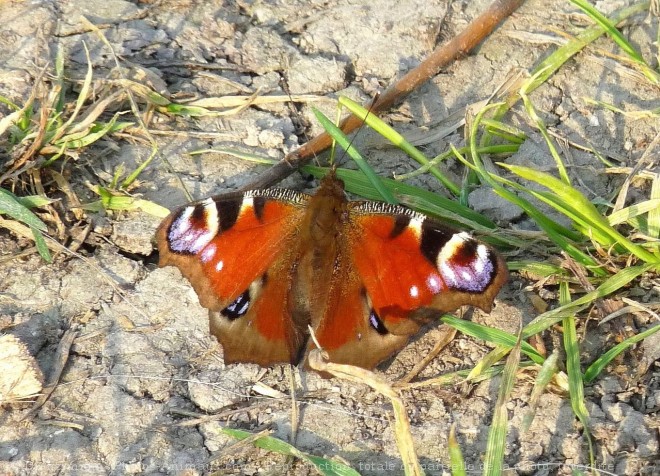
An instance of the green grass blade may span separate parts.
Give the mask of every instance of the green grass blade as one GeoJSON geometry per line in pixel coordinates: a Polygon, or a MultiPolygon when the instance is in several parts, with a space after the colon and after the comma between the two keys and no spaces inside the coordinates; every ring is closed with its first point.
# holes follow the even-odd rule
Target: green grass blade
{"type": "MultiPolygon", "coordinates": [[[[530,217],[534,219],[537,223],[550,237],[550,233],[545,229],[547,229],[553,234],[557,234],[574,242],[580,242],[584,239],[582,234],[574,231],[563,226],[546,217],[544,213],[542,212],[529,202],[522,198],[513,194],[514,198],[516,196],[521,203],[513,202],[523,209],[530,217]]],[[[526,193],[531,192],[528,187],[491,173],[491,178],[501,184],[518,191],[526,193]]]]}
{"type": "Polygon", "coordinates": [[[203,107],[197,106],[193,106],[183,105],[174,103],[170,103],[165,106],[162,106],[157,109],[170,114],[192,117],[202,117],[215,115],[218,114],[203,107]]]}
{"type": "Polygon", "coordinates": [[[317,119],[328,133],[347,153],[355,162],[359,168],[373,186],[385,201],[392,204],[399,204],[394,196],[385,185],[357,150],[351,143],[347,136],[331,121],[316,108],[312,108],[317,119]]]}
{"type": "Polygon", "coordinates": [[[133,123],[127,122],[117,122],[118,114],[117,114],[107,123],[98,123],[89,128],[89,130],[78,132],[65,136],[53,142],[53,145],[58,146],[65,145],[67,149],[78,149],[86,147],[97,141],[108,134],[119,131],[125,128],[133,125],[133,123]]]}
{"type": "MultiPolygon", "coordinates": [[[[511,348],[515,345],[517,340],[516,336],[500,330],[448,315],[441,317],[442,322],[457,329],[464,334],[499,345],[511,348]]],[[[523,352],[536,363],[541,364],[546,360],[540,353],[529,344],[523,341],[521,345],[523,352]]]]}
{"type": "MultiPolygon", "coordinates": [[[[566,365],[568,377],[569,392],[572,409],[584,427],[584,434],[588,442],[589,447],[590,463],[593,468],[595,462],[594,458],[593,449],[590,433],[590,420],[584,397],[584,388],[580,363],[580,351],[578,343],[574,316],[570,315],[563,318],[563,342],[566,355],[566,365]]],[[[560,305],[566,305],[571,303],[570,297],[568,283],[560,282],[560,305]]]]}
{"type": "Polygon", "coordinates": [[[588,367],[584,374],[584,382],[591,383],[613,359],[631,346],[654,334],[660,330],[660,324],[656,324],[655,326],[634,336],[628,338],[618,344],[602,355],[588,367]]]}
{"type": "Polygon", "coordinates": [[[32,232],[36,247],[38,252],[44,261],[48,263],[52,263],[52,257],[49,249],[41,232],[33,227],[30,227],[32,232]]]}
{"type": "MultiPolygon", "coordinates": [[[[635,61],[643,65],[648,66],[642,56],[632,46],[618,30],[614,24],[609,19],[603,15],[595,8],[584,0],[569,0],[580,8],[590,17],[603,28],[622,49],[635,61]]],[[[657,77],[655,82],[657,82],[657,77]]]]}
{"type": "Polygon", "coordinates": [[[126,188],[132,184],[142,172],[151,162],[156,156],[158,152],[157,146],[154,144],[151,151],[150,156],[131,173],[122,183],[121,188],[126,188]]]}
{"type": "MultiPolygon", "coordinates": [[[[364,121],[370,127],[402,150],[417,162],[423,165],[429,165],[429,159],[410,143],[401,135],[378,117],[357,103],[344,96],[340,96],[339,99],[340,104],[347,108],[354,115],[364,121]]],[[[434,167],[428,171],[435,177],[455,196],[459,196],[460,188],[437,169],[434,167]]]]}
{"type": "MultiPolygon", "coordinates": [[[[647,234],[652,237],[657,238],[659,237],[651,234],[650,226],[652,214],[655,221],[655,215],[660,214],[660,195],[659,197],[637,203],[612,213],[607,218],[608,222],[612,227],[628,221],[640,215],[649,213],[648,226],[647,234]]],[[[660,186],[658,186],[658,192],[660,192],[660,186]]],[[[653,196],[653,188],[651,194],[653,196]]]]}
{"type": "MultiPolygon", "coordinates": [[[[442,153],[430,160],[428,165],[424,165],[411,172],[402,174],[396,174],[395,179],[399,181],[405,181],[423,174],[427,173],[435,166],[449,158],[454,156],[454,152],[451,149],[442,153]]],[[[521,145],[513,143],[514,144],[496,144],[478,148],[479,154],[488,154],[492,156],[510,156],[519,150],[520,146],[521,145]]],[[[462,147],[455,149],[461,154],[469,153],[469,147],[462,147]]],[[[463,194],[465,187],[461,187],[461,194],[463,194]]],[[[485,118],[484,122],[488,120],[485,118]]],[[[461,202],[465,204],[467,202],[461,202]]]]}
{"type": "MultiPolygon", "coordinates": [[[[23,133],[28,133],[29,131],[31,122],[33,117],[35,113],[35,108],[34,99],[35,98],[31,97],[28,102],[21,110],[21,115],[20,119],[16,123],[23,133]]],[[[21,142],[25,140],[27,136],[23,135],[21,138],[21,142]]]]}
{"type": "Polygon", "coordinates": [[[100,208],[97,201],[82,207],[87,210],[97,211],[102,209],[123,211],[130,210],[139,210],[157,217],[163,218],[170,214],[169,210],[150,201],[129,196],[113,193],[109,190],[100,186],[96,186],[92,189],[101,198],[100,203],[100,208]]]}
{"type": "MultiPolygon", "coordinates": [[[[406,385],[406,388],[412,388],[434,386],[454,386],[464,382],[468,377],[470,373],[470,369],[460,370],[461,371],[452,372],[422,381],[411,383],[406,385]]],[[[495,376],[500,375],[503,371],[505,365],[494,365],[488,369],[484,369],[481,375],[475,377],[472,381],[474,383],[485,381],[491,379],[495,376]]],[[[538,365],[530,361],[524,361],[519,363],[518,369],[527,369],[531,367],[538,367],[538,365]]]]}
{"type": "Polygon", "coordinates": [[[64,60],[65,54],[63,45],[59,42],[57,49],[55,61],[55,76],[53,80],[53,83],[58,93],[54,106],[53,105],[54,110],[58,116],[63,112],[66,99],[66,89],[64,79],[64,60]]]}
{"type": "Polygon", "coordinates": [[[60,146],[60,147],[58,151],[51,156],[44,162],[40,165],[40,168],[44,168],[48,167],[53,163],[59,159],[65,152],[67,148],[67,144],[65,143],[60,146]]]}
{"type": "Polygon", "coordinates": [[[660,264],[660,259],[640,246],[634,244],[609,225],[607,221],[598,211],[595,207],[584,195],[574,188],[549,174],[529,168],[525,167],[501,163],[498,164],[511,171],[517,175],[528,180],[538,183],[549,189],[566,203],[572,203],[572,209],[578,212],[589,225],[610,236],[612,240],[620,244],[633,254],[648,263],[653,263],[660,264]]]}
{"type": "Polygon", "coordinates": [[[452,472],[452,476],[466,476],[466,468],[464,459],[461,451],[460,446],[456,438],[455,431],[455,423],[451,425],[448,441],[448,449],[449,453],[452,472]]]}
{"type": "Polygon", "coordinates": [[[499,162],[498,165],[527,180],[535,182],[547,188],[557,196],[561,198],[562,203],[570,203],[575,211],[579,213],[589,221],[594,224],[598,223],[604,224],[605,220],[595,207],[583,194],[573,187],[550,174],[527,167],[503,163],[499,162]]]}
{"type": "Polygon", "coordinates": [[[41,195],[30,195],[26,196],[20,197],[15,197],[20,203],[28,208],[40,207],[45,206],[57,201],[58,200],[48,198],[48,197],[41,195]]]}
{"type": "Polygon", "coordinates": [[[506,181],[489,172],[485,167],[481,159],[477,145],[477,139],[480,123],[486,112],[498,106],[496,103],[482,109],[476,116],[471,129],[469,139],[470,153],[474,164],[470,164],[453,148],[458,159],[478,172],[483,182],[488,183],[496,193],[522,209],[532,218],[554,243],[581,264],[590,268],[596,275],[605,275],[605,272],[597,268],[598,264],[594,259],[577,247],[566,238],[568,234],[565,229],[549,219],[539,210],[526,200],[500,185],[498,181],[506,181]]]}
{"type": "Polygon", "coordinates": [[[56,137],[61,137],[78,116],[90,92],[92,84],[93,74],[92,61],[91,61],[88,48],[84,40],[82,44],[84,49],[87,62],[87,71],[75,104],[74,110],[69,118],[62,127],[61,130],[56,137]]]}
{"type": "Polygon", "coordinates": [[[561,213],[572,220],[574,226],[581,234],[599,244],[605,249],[617,244],[617,251],[623,251],[623,247],[619,246],[617,240],[608,233],[604,231],[602,227],[598,227],[593,225],[589,218],[585,216],[581,209],[577,208],[575,203],[569,202],[562,197],[551,192],[541,191],[537,191],[527,188],[525,191],[537,199],[551,206],[561,213]]]}
{"type": "Polygon", "coordinates": [[[510,271],[518,271],[522,273],[526,273],[531,276],[532,279],[546,278],[552,276],[568,276],[567,270],[566,270],[560,266],[545,262],[531,261],[525,260],[515,261],[507,260],[507,266],[510,271]]]}
{"type": "Polygon", "coordinates": [[[46,231],[47,229],[46,225],[32,212],[20,202],[14,194],[4,189],[0,188],[0,214],[6,214],[20,222],[24,223],[30,227],[40,231],[46,231]]]}
{"type": "MultiPolygon", "coordinates": [[[[524,84],[519,93],[528,116],[536,126],[539,131],[542,135],[555,161],[561,180],[565,183],[570,185],[570,180],[566,169],[556,149],[552,140],[547,131],[547,128],[544,122],[538,115],[528,95],[528,88],[532,87],[535,77],[533,76],[524,84]]],[[[544,71],[540,71],[534,76],[540,76],[544,71]]]]}
{"type": "MultiPolygon", "coordinates": [[[[649,211],[647,225],[647,234],[654,239],[660,238],[660,205],[657,206],[649,211]]],[[[650,201],[660,201],[660,173],[656,173],[651,186],[650,201]]]]}
{"type": "Polygon", "coordinates": [[[516,341],[507,359],[500,384],[497,401],[495,405],[492,424],[489,432],[487,446],[484,461],[484,475],[497,476],[502,474],[508,419],[508,414],[507,403],[513,388],[520,358],[521,342],[521,333],[519,333],[516,341]]]}
{"type": "Polygon", "coordinates": [[[15,112],[20,110],[21,108],[10,100],[4,96],[0,96],[0,103],[4,104],[14,111],[15,112]]]}
{"type": "Polygon", "coordinates": [[[486,130],[490,133],[506,139],[510,142],[517,144],[522,144],[527,138],[527,134],[520,129],[512,125],[494,119],[482,118],[482,123],[486,130]]]}
{"type": "Polygon", "coordinates": [[[467,381],[475,381],[488,372],[495,364],[499,362],[509,353],[511,346],[505,345],[497,345],[496,348],[491,351],[478,362],[470,371],[470,372],[466,378],[467,381]]]}
{"type": "MultiPolygon", "coordinates": [[[[360,476],[358,472],[351,468],[339,462],[311,455],[303,452],[291,445],[279,439],[269,436],[263,436],[255,439],[253,443],[255,447],[263,449],[287,456],[292,456],[300,459],[314,466],[318,473],[327,476],[360,476]]],[[[232,429],[222,427],[221,431],[226,434],[239,440],[253,437],[254,435],[244,430],[232,429]]]]}

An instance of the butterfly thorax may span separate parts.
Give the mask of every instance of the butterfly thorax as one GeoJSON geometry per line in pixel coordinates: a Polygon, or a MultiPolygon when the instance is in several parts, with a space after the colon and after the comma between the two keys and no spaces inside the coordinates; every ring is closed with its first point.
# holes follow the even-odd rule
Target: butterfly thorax
{"type": "Polygon", "coordinates": [[[341,225],[345,222],[347,215],[347,199],[344,190],[344,186],[342,181],[338,179],[334,173],[330,173],[322,182],[317,192],[313,195],[309,201],[304,224],[304,229],[308,230],[310,234],[309,238],[314,241],[316,245],[322,246],[329,241],[334,242],[336,237],[340,232],[341,225]]]}

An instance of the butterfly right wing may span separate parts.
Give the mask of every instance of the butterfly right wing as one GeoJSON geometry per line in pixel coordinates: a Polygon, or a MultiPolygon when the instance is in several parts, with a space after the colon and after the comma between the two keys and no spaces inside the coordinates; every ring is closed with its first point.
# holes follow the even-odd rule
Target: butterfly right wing
{"type": "Polygon", "coordinates": [[[371,368],[401,348],[423,323],[446,312],[452,311],[463,305],[472,305],[488,311],[508,275],[504,260],[496,251],[465,233],[453,230],[438,222],[402,207],[375,202],[350,202],[342,234],[340,259],[334,268],[336,276],[328,292],[332,301],[327,305],[315,326],[318,341],[329,353],[331,361],[371,368]]]}
{"type": "Polygon", "coordinates": [[[174,212],[163,221],[156,234],[161,266],[174,265],[188,279],[198,295],[201,305],[209,309],[211,333],[223,344],[225,362],[254,362],[263,365],[279,362],[296,362],[305,339],[303,334],[307,330],[297,328],[293,322],[288,301],[290,283],[288,278],[294,269],[297,254],[296,231],[305,212],[305,204],[310,196],[287,190],[270,189],[215,197],[187,205],[174,212]]]}

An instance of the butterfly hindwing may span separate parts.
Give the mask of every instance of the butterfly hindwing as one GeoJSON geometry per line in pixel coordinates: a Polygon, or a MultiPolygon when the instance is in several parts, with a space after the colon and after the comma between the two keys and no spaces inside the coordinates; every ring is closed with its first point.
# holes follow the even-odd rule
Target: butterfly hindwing
{"type": "MultiPolygon", "coordinates": [[[[372,368],[405,345],[409,337],[419,329],[419,324],[412,320],[402,320],[393,325],[391,329],[386,328],[383,322],[373,309],[361,276],[353,269],[349,254],[342,253],[335,267],[331,286],[326,290],[328,297],[325,307],[319,314],[319,319],[314,325],[316,338],[321,346],[328,354],[331,362],[355,365],[366,368],[372,368]]],[[[313,342],[307,347],[312,348],[313,342]]],[[[344,241],[344,246],[349,244],[344,241]]]]}
{"type": "Polygon", "coordinates": [[[237,300],[221,312],[210,312],[210,330],[223,346],[225,363],[250,362],[266,365],[274,363],[297,363],[300,357],[300,350],[305,342],[307,329],[295,325],[290,306],[289,280],[278,278],[282,275],[287,276],[291,271],[294,263],[292,254],[283,253],[269,269],[268,273],[254,281],[243,294],[246,298],[237,300]]]}

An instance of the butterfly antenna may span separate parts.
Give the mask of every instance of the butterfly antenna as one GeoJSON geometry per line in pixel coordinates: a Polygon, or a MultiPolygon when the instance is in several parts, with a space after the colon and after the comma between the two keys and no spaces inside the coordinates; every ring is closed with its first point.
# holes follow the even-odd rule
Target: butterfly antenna
{"type": "MultiPolygon", "coordinates": [[[[296,135],[301,134],[308,143],[310,139],[306,131],[308,127],[307,122],[296,106],[286,80],[287,79],[283,77],[280,82],[282,88],[289,98],[289,108],[292,113],[292,116],[297,119],[298,123],[297,125],[294,121],[294,126],[296,129],[296,135]]],[[[376,92],[370,104],[366,114],[362,122],[351,139],[347,147],[337,161],[332,160],[335,154],[335,148],[336,144],[334,140],[333,140],[331,148],[331,164],[333,165],[333,169],[337,169],[335,163],[339,163],[346,156],[347,152],[351,148],[353,143],[357,138],[364,125],[366,122],[367,118],[372,112],[380,96],[380,92],[376,92]]],[[[313,159],[318,166],[320,166],[320,162],[315,152],[313,159]]]]}
{"type": "MultiPolygon", "coordinates": [[[[339,159],[338,162],[344,158],[347,154],[348,150],[350,150],[354,141],[355,141],[362,130],[364,125],[366,124],[367,119],[372,112],[380,96],[380,92],[376,92],[370,104],[366,114],[360,125],[351,139],[348,145],[339,159]]],[[[334,150],[335,142],[333,139],[333,152],[334,150]]]]}
{"type": "MultiPolygon", "coordinates": [[[[294,133],[298,136],[302,135],[305,142],[309,142],[312,139],[306,134],[309,127],[309,123],[304,117],[296,106],[285,77],[282,77],[280,84],[283,90],[289,99],[289,104],[288,106],[292,116],[292,121],[294,125],[294,133]]],[[[318,157],[314,151],[313,159],[316,164],[320,166],[318,157]]]]}

